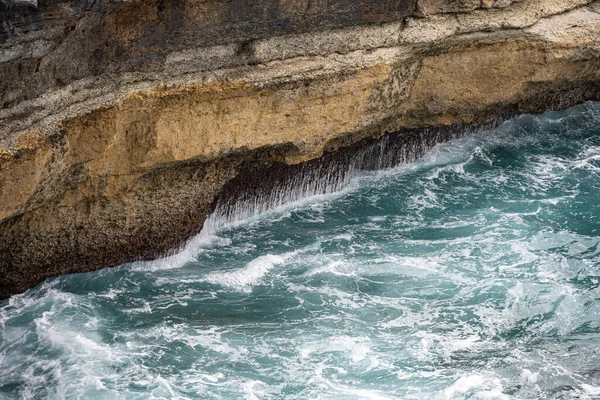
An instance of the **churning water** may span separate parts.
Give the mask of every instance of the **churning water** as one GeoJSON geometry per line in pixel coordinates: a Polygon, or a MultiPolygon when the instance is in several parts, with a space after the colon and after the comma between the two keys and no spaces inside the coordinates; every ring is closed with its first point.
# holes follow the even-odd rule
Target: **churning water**
{"type": "Polygon", "coordinates": [[[146,399],[150,398],[249,399],[477,399],[600,398],[600,104],[590,103],[563,112],[519,117],[494,129],[436,146],[418,161],[382,171],[352,171],[327,194],[285,198],[294,202],[245,219],[218,212],[207,222],[207,228],[182,251],[163,260],[50,279],[38,287],[0,303],[0,398],[146,399]]]}

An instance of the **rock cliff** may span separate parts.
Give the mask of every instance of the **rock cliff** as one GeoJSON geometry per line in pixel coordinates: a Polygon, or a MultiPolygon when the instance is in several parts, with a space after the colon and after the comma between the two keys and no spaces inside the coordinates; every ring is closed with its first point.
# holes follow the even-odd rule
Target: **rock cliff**
{"type": "Polygon", "coordinates": [[[260,174],[260,165],[296,165],[388,133],[398,135],[431,127],[480,124],[500,116],[556,109],[600,98],[600,1],[582,0],[161,0],[51,0],[27,1],[0,0],[0,298],[23,291],[49,276],[91,270],[135,260],[153,258],[181,244],[200,229],[216,197],[247,167],[260,174]]]}

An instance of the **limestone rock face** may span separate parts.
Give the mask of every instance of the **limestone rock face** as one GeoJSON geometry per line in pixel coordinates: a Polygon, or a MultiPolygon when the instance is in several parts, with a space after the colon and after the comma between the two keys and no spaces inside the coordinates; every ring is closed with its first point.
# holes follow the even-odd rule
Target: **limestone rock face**
{"type": "Polygon", "coordinates": [[[62,87],[82,78],[110,73],[162,71],[168,54],[186,49],[218,45],[237,44],[233,56],[245,62],[252,60],[252,40],[277,35],[401,20],[414,12],[416,0],[381,1],[377,0],[330,0],[216,0],[204,1],[148,0],[117,1],[105,0],[39,0],[36,7],[35,2],[3,0],[0,4],[0,43],[2,47],[1,66],[0,107],[6,107],[37,96],[47,91],[62,87]]]}
{"type": "Polygon", "coordinates": [[[505,8],[516,2],[522,0],[420,0],[418,4],[418,8],[427,15],[443,13],[456,13],[469,12],[478,9],[505,8]]]}
{"type": "Polygon", "coordinates": [[[49,276],[86,271],[159,256],[199,231],[216,197],[246,166],[272,163],[297,164],[386,133],[460,124],[477,124],[502,116],[560,108],[600,98],[600,1],[583,0],[281,0],[259,1],[231,0],[188,1],[178,0],[54,0],[24,1],[0,0],[0,298],[23,291],[49,276]]]}

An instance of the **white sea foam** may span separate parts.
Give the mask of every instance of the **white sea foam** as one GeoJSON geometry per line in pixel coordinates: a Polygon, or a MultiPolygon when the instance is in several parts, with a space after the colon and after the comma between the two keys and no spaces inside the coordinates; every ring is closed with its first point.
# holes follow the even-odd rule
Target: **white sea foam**
{"type": "Polygon", "coordinates": [[[589,399],[596,399],[600,397],[600,386],[595,386],[583,383],[581,386],[582,392],[580,392],[581,398],[586,400],[589,399]]]}
{"type": "Polygon", "coordinates": [[[299,351],[301,358],[306,359],[314,354],[333,353],[344,353],[353,363],[357,363],[365,359],[370,352],[371,352],[369,344],[370,340],[366,338],[345,337],[334,337],[322,342],[321,341],[304,345],[299,351]]]}
{"type": "Polygon", "coordinates": [[[589,146],[579,153],[578,158],[575,160],[570,162],[571,167],[577,169],[582,169],[587,170],[591,172],[596,172],[600,171],[600,146],[589,146]]]}
{"type": "Polygon", "coordinates": [[[492,376],[486,376],[482,374],[472,374],[461,376],[450,386],[444,390],[442,398],[451,399],[472,398],[466,394],[472,393],[474,398],[479,399],[493,399],[500,400],[509,399],[510,397],[503,393],[503,385],[500,378],[492,376]]]}
{"type": "Polygon", "coordinates": [[[186,264],[195,260],[198,254],[204,248],[216,244],[230,244],[230,239],[219,237],[212,229],[207,228],[202,230],[199,234],[191,238],[183,247],[164,257],[150,261],[140,261],[131,264],[127,267],[133,270],[150,271],[166,270],[180,268],[186,264]]]}
{"type": "Polygon", "coordinates": [[[281,256],[268,254],[259,257],[248,263],[245,267],[231,271],[219,272],[213,272],[206,275],[205,280],[210,283],[239,290],[248,291],[251,287],[255,285],[276,266],[285,262],[285,258],[281,256]]]}

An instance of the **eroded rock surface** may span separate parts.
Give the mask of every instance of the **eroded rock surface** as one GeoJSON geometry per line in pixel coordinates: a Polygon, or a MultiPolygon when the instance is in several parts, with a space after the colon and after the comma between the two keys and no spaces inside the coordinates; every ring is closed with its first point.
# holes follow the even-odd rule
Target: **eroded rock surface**
{"type": "Polygon", "coordinates": [[[14,2],[0,1],[0,298],[22,291],[52,275],[90,270],[158,256],[200,230],[215,198],[245,167],[272,163],[297,164],[386,133],[463,124],[479,124],[499,116],[561,108],[600,97],[600,2],[588,0],[355,0],[323,1],[306,0],[242,1],[133,1],[47,0],[14,2]]]}

